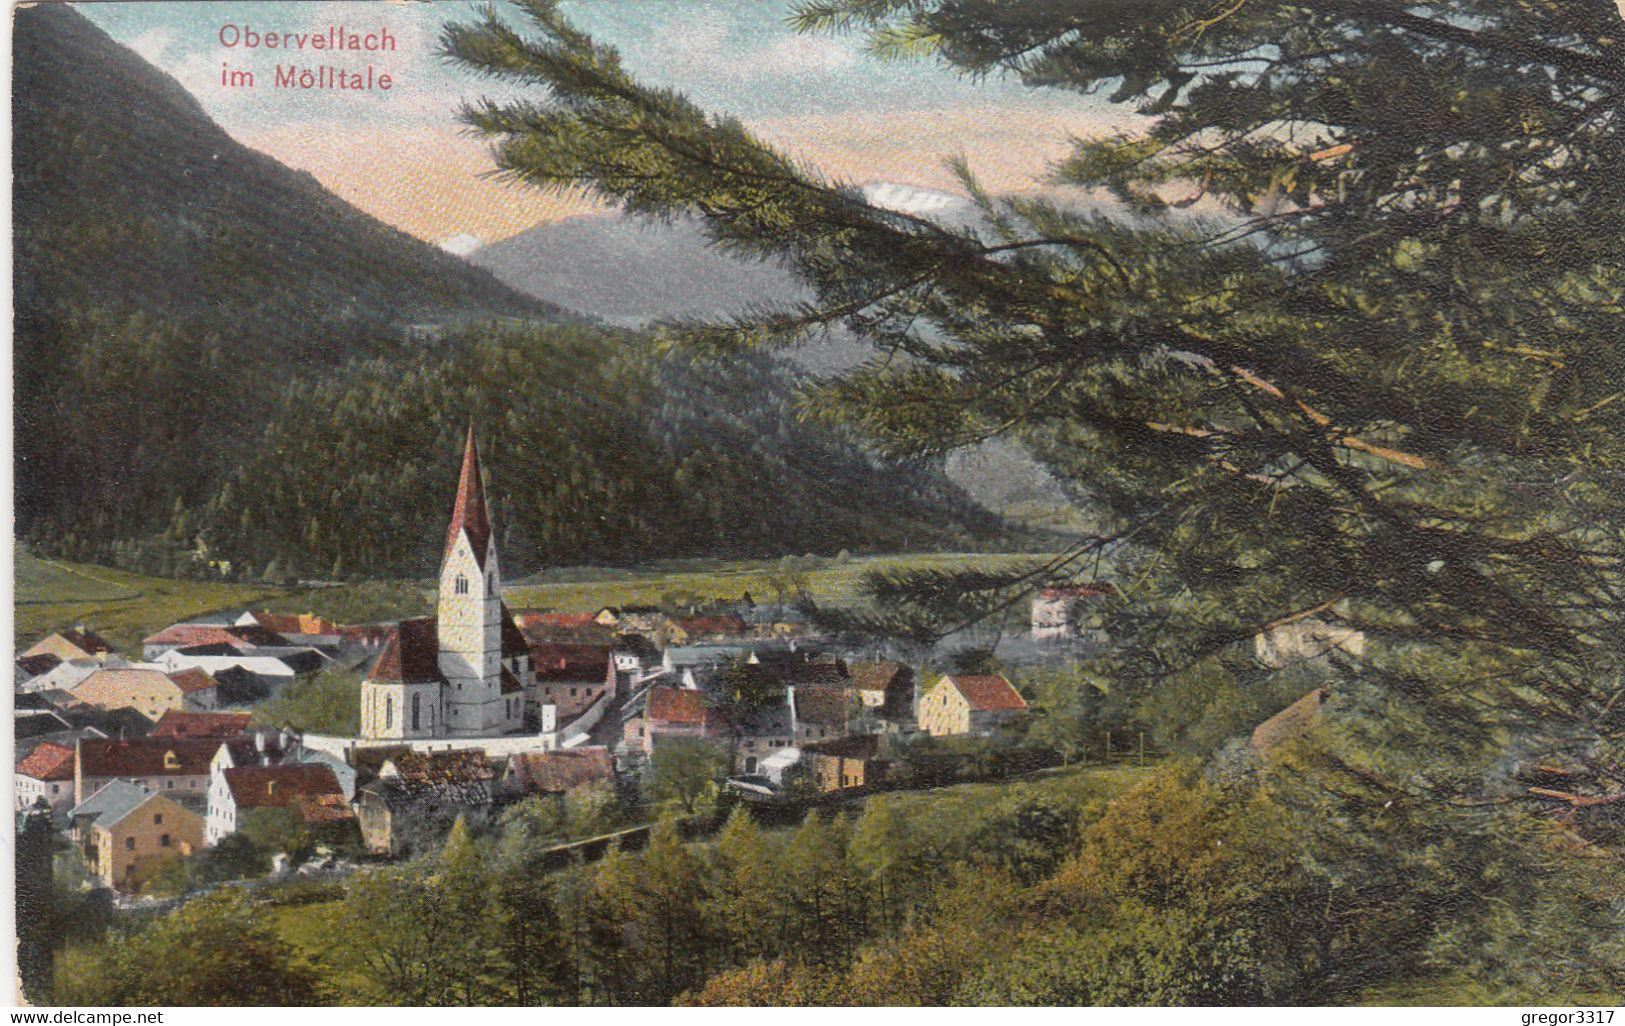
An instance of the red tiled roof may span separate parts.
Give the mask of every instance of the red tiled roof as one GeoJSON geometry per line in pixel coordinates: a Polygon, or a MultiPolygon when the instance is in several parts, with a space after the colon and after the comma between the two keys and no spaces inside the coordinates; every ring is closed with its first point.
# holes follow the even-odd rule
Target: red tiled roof
{"type": "Polygon", "coordinates": [[[131,739],[83,739],[79,741],[78,757],[83,774],[88,777],[200,776],[208,774],[211,762],[222,742],[215,739],[145,738],[131,739]],[[166,757],[172,754],[176,765],[166,765],[166,757]]]}
{"type": "Polygon", "coordinates": [[[41,780],[59,781],[74,779],[74,748],[44,741],[16,765],[16,775],[41,780]]]}
{"type": "Polygon", "coordinates": [[[473,424],[469,424],[464,459],[453,513],[447,534],[444,555],[449,556],[460,534],[467,533],[477,564],[484,570],[484,562],[491,535],[491,529],[483,493],[479,458],[473,424]]]}
{"type": "Polygon", "coordinates": [[[649,692],[646,715],[648,720],[671,723],[684,723],[703,725],[711,719],[711,710],[705,700],[705,695],[697,690],[669,687],[654,687],[649,692]]]}
{"type": "Polygon", "coordinates": [[[739,635],[747,632],[747,626],[744,620],[736,614],[724,614],[722,615],[698,617],[676,620],[677,624],[687,633],[702,635],[739,635]]]}
{"type": "Polygon", "coordinates": [[[429,683],[443,680],[439,665],[439,654],[436,621],[431,617],[401,620],[368,675],[368,679],[396,683],[429,683]]]}
{"type": "Polygon", "coordinates": [[[1116,595],[1118,591],[1111,583],[1102,583],[1070,585],[1057,585],[1043,588],[1041,593],[1043,598],[1051,600],[1066,597],[1100,597],[1116,595]]]}
{"type": "Polygon", "coordinates": [[[395,628],[393,624],[384,623],[382,624],[367,624],[345,625],[338,627],[338,633],[346,642],[361,643],[380,641],[386,640],[393,632],[395,628]]]}
{"type": "Polygon", "coordinates": [[[238,806],[244,808],[284,807],[295,803],[301,798],[320,795],[337,795],[342,799],[342,790],[331,767],[324,764],[285,764],[273,766],[246,766],[223,770],[225,782],[238,806]]]}
{"type": "Polygon", "coordinates": [[[339,627],[331,622],[312,614],[280,614],[267,611],[259,611],[252,614],[257,623],[262,627],[280,635],[294,634],[299,635],[333,635],[339,633],[339,627]]]}
{"type": "Polygon", "coordinates": [[[495,777],[483,751],[478,750],[466,750],[428,753],[408,752],[392,758],[400,782],[409,786],[422,786],[489,781],[495,777]]]}
{"type": "Polygon", "coordinates": [[[177,647],[187,647],[210,644],[226,644],[240,651],[257,647],[282,647],[288,643],[285,638],[256,624],[225,627],[195,624],[176,624],[142,640],[144,645],[169,645],[177,647]]]}
{"type": "Polygon", "coordinates": [[[529,646],[536,681],[579,681],[602,682],[607,677],[611,646],[571,643],[540,642],[529,646]]]}
{"type": "Polygon", "coordinates": [[[554,613],[521,613],[518,618],[521,628],[542,627],[578,627],[596,623],[596,614],[591,612],[579,613],[554,613]]]}
{"type": "Polygon", "coordinates": [[[250,713],[231,713],[187,712],[169,710],[164,712],[155,725],[150,736],[155,737],[228,739],[239,737],[246,731],[251,720],[250,713]]]}
{"type": "Polygon", "coordinates": [[[199,668],[189,668],[181,671],[169,673],[169,677],[183,693],[190,694],[217,687],[217,681],[205,671],[199,668]]]}
{"type": "Polygon", "coordinates": [[[509,771],[514,780],[528,793],[554,793],[567,791],[575,787],[599,783],[614,783],[614,765],[609,751],[606,747],[586,746],[578,748],[518,754],[510,760],[509,771]]]}
{"type": "Polygon", "coordinates": [[[966,699],[972,710],[985,712],[996,711],[1018,711],[1027,709],[1027,704],[1007,679],[999,675],[960,675],[945,677],[944,681],[957,689],[966,699]]]}
{"type": "Polygon", "coordinates": [[[340,793],[303,796],[298,799],[295,805],[306,823],[333,823],[353,820],[357,817],[347,800],[340,793]]]}

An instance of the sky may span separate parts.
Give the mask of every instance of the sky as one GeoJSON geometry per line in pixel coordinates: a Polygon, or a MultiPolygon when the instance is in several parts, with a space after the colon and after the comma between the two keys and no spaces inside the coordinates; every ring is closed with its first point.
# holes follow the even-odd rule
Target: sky
{"type": "MultiPolygon", "coordinates": [[[[484,177],[493,167],[482,142],[468,138],[454,119],[459,102],[508,90],[446,63],[436,53],[442,24],[474,18],[477,6],[467,0],[380,2],[79,3],[78,9],[115,39],[179,80],[234,138],[316,178],[343,199],[423,240],[465,248],[507,237],[542,222],[602,209],[591,197],[554,195],[484,177]],[[359,92],[281,89],[272,84],[277,65],[333,65],[391,75],[392,89],[359,92]],[[326,33],[331,25],[363,35],[388,30],[394,50],[368,53],[246,48],[248,34],[326,33]],[[255,87],[229,86],[221,77],[237,70],[253,74],[255,87]]],[[[797,34],[787,26],[785,0],[567,0],[560,8],[578,28],[619,49],[627,68],[647,84],[677,87],[707,111],[738,116],[765,141],[837,179],[859,184],[879,180],[956,191],[944,160],[962,153],[990,189],[1006,192],[1036,185],[1073,135],[1094,135],[1129,126],[1132,116],[1095,98],[1028,89],[1010,80],[968,81],[930,62],[882,62],[864,54],[861,37],[797,34]]]]}

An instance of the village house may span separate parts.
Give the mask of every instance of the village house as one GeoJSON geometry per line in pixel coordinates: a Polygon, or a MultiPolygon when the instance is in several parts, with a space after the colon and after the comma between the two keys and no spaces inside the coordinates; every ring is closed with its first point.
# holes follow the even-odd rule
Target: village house
{"type": "Polygon", "coordinates": [[[594,787],[614,788],[615,780],[614,762],[609,749],[601,746],[581,746],[576,748],[542,752],[520,753],[510,757],[501,782],[504,791],[521,796],[549,795],[558,797],[579,788],[594,787]]]}
{"type": "Polygon", "coordinates": [[[74,769],[75,753],[73,747],[44,741],[16,763],[14,777],[15,808],[23,811],[42,799],[49,804],[54,818],[61,816],[74,805],[74,769]]]}
{"type": "Polygon", "coordinates": [[[283,647],[240,650],[226,644],[214,643],[170,649],[159,656],[154,664],[170,671],[194,669],[208,673],[220,682],[253,683],[263,691],[272,691],[298,678],[318,673],[329,665],[328,658],[315,649],[283,647]]]}
{"type": "Polygon", "coordinates": [[[159,792],[118,780],[98,790],[94,795],[69,811],[89,870],[104,886],[127,892],[134,891],[163,859],[188,856],[202,846],[203,817],[159,792]]]}
{"type": "Polygon", "coordinates": [[[901,663],[893,661],[849,662],[850,686],[865,709],[895,717],[910,706],[911,695],[911,670],[901,663]]]}
{"type": "Polygon", "coordinates": [[[773,753],[796,745],[796,736],[794,711],[788,701],[781,699],[761,704],[742,716],[736,730],[737,740],[735,755],[735,770],[747,774],[756,774],[759,770],[761,761],[773,753]]]}
{"type": "Polygon", "coordinates": [[[602,607],[594,617],[598,624],[625,632],[632,632],[652,636],[657,636],[667,620],[665,613],[658,606],[642,605],[632,605],[623,607],[602,607]]]}
{"type": "Polygon", "coordinates": [[[557,720],[567,722],[578,716],[603,694],[613,695],[616,689],[616,676],[610,646],[545,642],[530,644],[531,661],[534,683],[527,696],[527,725],[540,725],[543,705],[555,705],[557,720]]]}
{"type": "Polygon", "coordinates": [[[197,668],[172,672],[154,667],[137,666],[125,668],[103,668],[89,676],[71,691],[77,702],[103,709],[132,708],[150,720],[158,720],[167,710],[199,712],[216,709],[218,702],[218,683],[208,674],[197,668]]]}
{"type": "Polygon", "coordinates": [[[325,763],[283,763],[275,765],[256,765],[222,768],[212,778],[208,799],[204,844],[211,845],[268,817],[294,817],[322,839],[333,843],[346,840],[346,826],[353,829],[355,819],[332,767],[325,763]]]}
{"type": "Polygon", "coordinates": [[[999,675],[954,675],[943,677],[920,702],[919,726],[932,736],[984,734],[1011,724],[1027,712],[1027,704],[1007,679],[999,675]]]}
{"type": "Polygon", "coordinates": [[[481,750],[426,753],[404,752],[385,759],[376,778],[357,789],[355,808],[363,843],[368,851],[377,854],[398,854],[410,847],[414,835],[435,837],[447,830],[458,815],[483,812],[493,807],[496,775],[481,750]]]}
{"type": "Polygon", "coordinates": [[[69,692],[90,675],[104,668],[129,666],[128,662],[113,654],[104,659],[78,658],[59,661],[53,668],[31,679],[23,690],[29,693],[42,693],[54,691],[69,692]]]}
{"type": "Polygon", "coordinates": [[[1036,640],[1050,640],[1070,638],[1098,639],[1100,626],[1097,612],[1101,602],[1117,594],[1115,587],[1108,583],[1056,585],[1043,588],[1033,600],[1031,610],[1031,635],[1036,640]]]}
{"type": "Polygon", "coordinates": [[[198,712],[169,710],[164,712],[153,726],[149,736],[175,738],[208,738],[224,740],[240,737],[246,733],[252,718],[251,714],[246,712],[198,712]]]}
{"type": "Polygon", "coordinates": [[[249,614],[256,625],[279,636],[285,645],[314,648],[329,654],[335,652],[345,644],[339,625],[313,614],[280,614],[262,610],[249,614]]]}
{"type": "Polygon", "coordinates": [[[654,685],[648,689],[642,715],[626,720],[624,738],[627,745],[641,750],[646,754],[653,753],[657,737],[700,737],[715,736],[724,726],[720,712],[714,708],[707,695],[700,690],[654,685]]]}
{"type": "Polygon", "coordinates": [[[106,736],[100,732],[92,729],[83,733],[60,712],[43,702],[38,695],[20,695],[15,697],[16,704],[13,728],[13,739],[18,757],[25,755],[36,745],[49,741],[70,746],[78,736],[106,736]],[[40,708],[23,708],[24,702],[39,702],[40,708]]]}
{"type": "Polygon", "coordinates": [[[114,780],[127,780],[168,796],[202,812],[206,804],[211,763],[221,744],[217,739],[142,738],[128,739],[83,739],[76,747],[74,799],[80,803],[114,780]]]}
{"type": "Polygon", "coordinates": [[[254,623],[225,625],[186,623],[180,622],[142,640],[143,658],[153,662],[170,650],[209,645],[224,645],[240,653],[247,653],[266,648],[279,649],[291,647],[283,637],[254,623]]]}
{"type": "Polygon", "coordinates": [[[847,734],[851,702],[855,700],[844,685],[832,683],[820,683],[815,685],[793,686],[787,689],[787,701],[791,708],[796,739],[802,742],[843,737],[847,734]]]}
{"type": "Polygon", "coordinates": [[[361,735],[370,740],[492,736],[520,732],[524,729],[526,696],[534,687],[529,647],[503,602],[498,552],[486,505],[473,426],[469,426],[462,470],[442,557],[436,616],[401,621],[361,686],[361,735]]]}
{"type": "Polygon", "coordinates": [[[65,662],[80,659],[87,659],[103,662],[116,654],[111,643],[83,625],[79,625],[74,628],[49,635],[21,653],[22,658],[45,654],[50,654],[65,662]]]}
{"type": "Polygon", "coordinates": [[[53,653],[40,653],[33,656],[20,656],[15,659],[14,691],[20,693],[28,692],[30,683],[60,665],[64,661],[53,653]]]}
{"type": "Polygon", "coordinates": [[[278,731],[261,728],[222,741],[210,764],[211,793],[216,789],[222,772],[226,769],[255,766],[261,767],[306,764],[325,765],[332,771],[346,800],[352,799],[356,791],[358,770],[338,756],[325,751],[305,746],[300,735],[287,728],[278,731]]]}
{"type": "Polygon", "coordinates": [[[890,763],[879,757],[879,735],[866,735],[802,744],[800,761],[815,782],[819,791],[825,793],[878,786],[886,782],[890,763]]]}

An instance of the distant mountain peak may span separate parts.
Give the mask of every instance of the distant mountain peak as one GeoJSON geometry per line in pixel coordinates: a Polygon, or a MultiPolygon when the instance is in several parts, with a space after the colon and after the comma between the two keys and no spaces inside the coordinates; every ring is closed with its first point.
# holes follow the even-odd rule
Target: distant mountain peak
{"type": "Polygon", "coordinates": [[[876,181],[863,184],[860,189],[866,201],[872,205],[896,212],[928,217],[950,212],[958,212],[970,206],[970,202],[967,198],[941,191],[913,185],[882,181],[876,181]]]}

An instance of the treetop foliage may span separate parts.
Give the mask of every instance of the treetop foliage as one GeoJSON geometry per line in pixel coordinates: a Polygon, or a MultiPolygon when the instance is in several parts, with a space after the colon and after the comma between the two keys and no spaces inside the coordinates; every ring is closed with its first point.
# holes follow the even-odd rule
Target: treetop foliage
{"type": "MultiPolygon", "coordinates": [[[[1076,142],[1041,197],[994,198],[958,165],[983,222],[959,228],[867,205],[859,191],[783,157],[734,120],[633,80],[614,51],[574,28],[552,3],[533,0],[523,30],[494,15],[445,30],[444,51],[467,66],[538,90],[526,100],[473,102],[463,112],[510,178],[550,188],[586,188],[638,215],[700,217],[718,246],[787,264],[813,289],[810,302],[722,324],[671,325],[672,341],[723,350],[782,344],[838,320],[874,344],[873,360],[808,392],[808,409],[864,428],[892,453],[940,453],[996,433],[1020,438],[1072,492],[1103,508],[1108,527],[1006,589],[1082,572],[1098,554],[1142,553],[1132,594],[1106,617],[1116,648],[1113,677],[1155,688],[1238,655],[1261,628],[1312,615],[1365,631],[1375,652],[1350,688],[1376,687],[1432,731],[1468,740],[1476,762],[1444,783],[1422,764],[1386,767],[1405,785],[1461,794],[1471,773],[1505,774],[1507,736],[1613,763],[1621,722],[1620,562],[1625,555],[1620,334],[1625,287],[1625,190],[1620,183],[1625,36],[1611,0],[1554,5],[1492,0],[1448,4],[1375,0],[1292,3],[991,4],[974,0],[817,0],[794,8],[803,31],[861,31],[881,56],[935,60],[971,77],[1010,75],[1035,88],[1102,94],[1142,115],[1134,131],[1076,142]]],[[[914,613],[937,610],[954,582],[921,581],[914,613]]]]}

